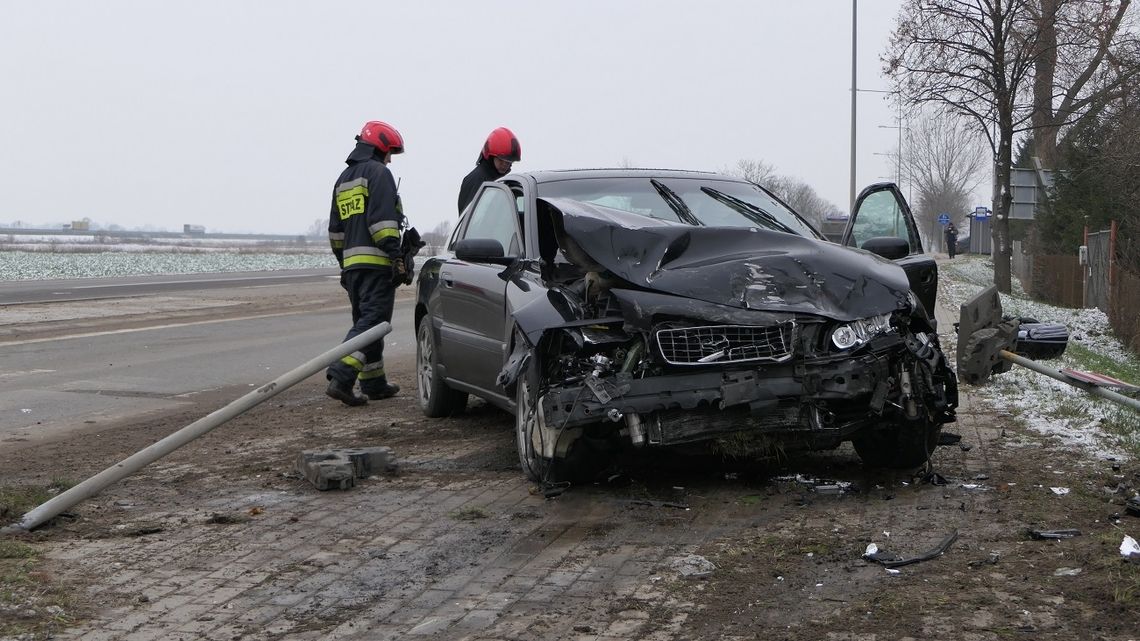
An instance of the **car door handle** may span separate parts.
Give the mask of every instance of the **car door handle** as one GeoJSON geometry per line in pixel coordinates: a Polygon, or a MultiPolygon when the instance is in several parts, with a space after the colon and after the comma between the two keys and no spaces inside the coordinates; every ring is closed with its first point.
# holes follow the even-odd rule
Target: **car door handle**
{"type": "Polygon", "coordinates": [[[441,272],[440,277],[446,287],[453,287],[453,280],[452,275],[448,272],[441,272]]]}

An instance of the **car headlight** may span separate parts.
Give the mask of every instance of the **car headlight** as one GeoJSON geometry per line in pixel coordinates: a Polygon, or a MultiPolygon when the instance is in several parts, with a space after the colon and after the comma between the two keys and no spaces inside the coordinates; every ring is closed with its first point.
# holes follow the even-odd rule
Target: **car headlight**
{"type": "Polygon", "coordinates": [[[844,350],[864,344],[877,336],[891,331],[890,320],[890,314],[884,314],[879,316],[856,320],[836,327],[832,332],[831,339],[833,344],[840,350],[844,350]]]}

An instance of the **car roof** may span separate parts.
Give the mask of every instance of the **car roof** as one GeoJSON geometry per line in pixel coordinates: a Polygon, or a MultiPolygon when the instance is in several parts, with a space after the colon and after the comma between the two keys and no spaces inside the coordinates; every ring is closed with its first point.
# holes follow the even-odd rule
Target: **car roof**
{"type": "Polygon", "coordinates": [[[749,182],[740,178],[732,176],[711,172],[688,170],[663,169],[595,168],[583,169],[543,170],[514,173],[504,178],[517,177],[529,177],[538,183],[585,179],[612,178],[649,177],[666,178],[712,179],[744,183],[749,182]]]}

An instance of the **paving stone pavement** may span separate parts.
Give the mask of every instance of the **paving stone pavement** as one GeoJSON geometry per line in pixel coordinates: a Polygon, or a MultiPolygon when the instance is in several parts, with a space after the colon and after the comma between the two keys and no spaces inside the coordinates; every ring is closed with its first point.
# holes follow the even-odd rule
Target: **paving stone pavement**
{"type": "MultiPolygon", "coordinates": [[[[550,502],[535,494],[517,470],[470,472],[457,481],[440,462],[474,456],[489,445],[470,440],[458,444],[441,443],[430,459],[400,459],[401,477],[365,479],[349,492],[316,492],[302,480],[285,489],[233,488],[197,510],[140,506],[148,523],[162,523],[163,531],[145,536],[67,541],[53,547],[50,558],[69,571],[101,577],[90,590],[105,608],[84,625],[58,633],[56,638],[90,641],[237,640],[260,641],[442,639],[478,641],[552,639],[603,641],[634,638],[663,641],[679,637],[694,604],[679,601],[667,585],[677,579],[669,561],[757,523],[757,515],[729,498],[741,493],[740,487],[704,488],[700,496],[686,496],[691,510],[636,504],[618,491],[581,488],[550,502]],[[210,524],[202,513],[250,515],[210,524]]],[[[990,472],[986,445],[995,439],[990,421],[972,411],[966,398],[957,428],[973,449],[939,448],[941,472],[965,478],[990,472]]],[[[946,528],[946,511],[904,512],[883,501],[858,508],[875,528],[946,528]]],[[[179,471],[161,461],[147,472],[159,477],[179,471]]],[[[794,519],[827,518],[826,514],[799,512],[794,519]]],[[[944,334],[954,321],[941,320],[944,334]]],[[[933,495],[915,501],[937,501],[933,495]]]]}

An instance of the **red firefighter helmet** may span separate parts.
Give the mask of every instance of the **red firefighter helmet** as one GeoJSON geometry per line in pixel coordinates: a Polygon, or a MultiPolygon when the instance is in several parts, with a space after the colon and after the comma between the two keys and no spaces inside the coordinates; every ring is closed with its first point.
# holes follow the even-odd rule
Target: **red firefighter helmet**
{"type": "Polygon", "coordinates": [[[360,141],[370,144],[384,153],[398,154],[404,152],[404,143],[401,135],[393,126],[381,121],[370,121],[365,123],[358,137],[360,141]]]}
{"type": "Polygon", "coordinates": [[[485,143],[482,150],[482,159],[489,159],[493,157],[498,157],[511,162],[517,162],[521,160],[521,147],[517,138],[508,128],[500,127],[492,131],[485,143]]]}

